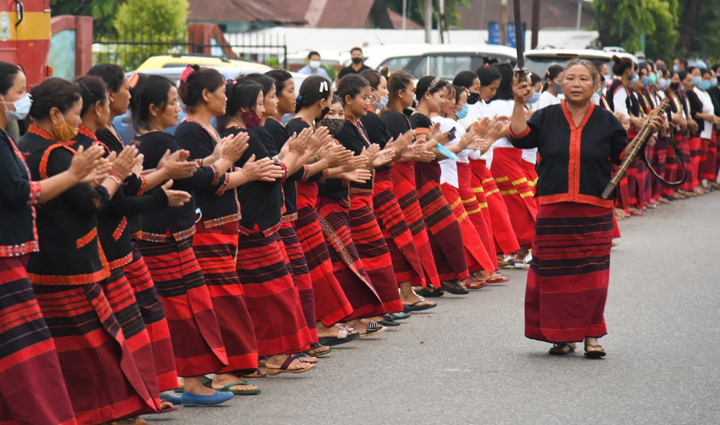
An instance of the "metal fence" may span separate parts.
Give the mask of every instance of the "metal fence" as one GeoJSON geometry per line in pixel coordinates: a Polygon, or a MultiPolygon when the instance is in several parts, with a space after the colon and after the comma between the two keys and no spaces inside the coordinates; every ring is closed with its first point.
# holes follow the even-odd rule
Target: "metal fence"
{"type": "Polygon", "coordinates": [[[267,64],[274,68],[281,67],[287,70],[287,46],[284,38],[276,35],[272,36],[249,33],[224,34],[219,42],[203,33],[191,30],[168,33],[162,33],[154,32],[150,29],[139,29],[125,32],[113,38],[102,38],[94,40],[93,47],[93,63],[116,63],[128,71],[135,70],[150,57],[162,55],[200,55],[230,59],[237,59],[267,64]]]}

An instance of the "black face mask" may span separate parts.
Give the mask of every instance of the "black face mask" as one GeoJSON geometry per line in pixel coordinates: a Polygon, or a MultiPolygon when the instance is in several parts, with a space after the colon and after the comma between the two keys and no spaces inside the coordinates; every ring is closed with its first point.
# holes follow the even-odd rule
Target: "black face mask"
{"type": "Polygon", "coordinates": [[[470,105],[472,105],[476,103],[480,100],[480,94],[476,93],[468,93],[467,98],[467,103],[470,105]]]}
{"type": "Polygon", "coordinates": [[[678,91],[680,84],[679,82],[674,82],[676,83],[671,83],[669,87],[674,91],[678,91]]]}
{"type": "Polygon", "coordinates": [[[344,119],[337,119],[323,118],[320,125],[327,127],[328,131],[332,136],[336,136],[342,129],[344,127],[345,121],[344,119]]]}
{"type": "Polygon", "coordinates": [[[355,58],[352,58],[353,65],[354,64],[359,64],[363,62],[363,58],[354,57],[355,58]]]}

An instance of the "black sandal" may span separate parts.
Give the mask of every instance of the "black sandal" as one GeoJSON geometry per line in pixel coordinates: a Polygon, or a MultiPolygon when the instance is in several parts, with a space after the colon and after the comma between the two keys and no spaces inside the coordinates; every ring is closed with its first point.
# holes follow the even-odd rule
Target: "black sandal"
{"type": "Polygon", "coordinates": [[[366,332],[361,334],[360,335],[361,338],[377,335],[386,331],[387,329],[388,328],[374,321],[370,321],[367,325],[366,332]]]}
{"type": "Polygon", "coordinates": [[[441,282],[441,289],[455,295],[468,295],[469,293],[468,289],[457,280],[452,280],[450,281],[445,281],[441,282]]]}
{"type": "Polygon", "coordinates": [[[600,358],[606,356],[604,349],[605,348],[598,344],[592,345],[594,344],[586,344],[585,347],[584,351],[586,352],[583,354],[589,358],[600,358]],[[588,347],[592,347],[596,350],[592,350],[588,351],[588,347]]]}
{"type": "Polygon", "coordinates": [[[548,354],[555,355],[566,355],[575,352],[575,347],[573,347],[572,343],[562,342],[564,343],[554,343],[550,349],[548,354]]]}
{"type": "Polygon", "coordinates": [[[396,322],[393,318],[393,317],[388,314],[383,315],[383,320],[380,320],[378,323],[384,326],[394,327],[399,326],[402,324],[398,322],[396,322]]]}
{"type": "Polygon", "coordinates": [[[445,294],[442,290],[434,288],[430,286],[426,288],[424,287],[420,289],[415,290],[416,295],[427,298],[428,297],[441,297],[445,294]]]}

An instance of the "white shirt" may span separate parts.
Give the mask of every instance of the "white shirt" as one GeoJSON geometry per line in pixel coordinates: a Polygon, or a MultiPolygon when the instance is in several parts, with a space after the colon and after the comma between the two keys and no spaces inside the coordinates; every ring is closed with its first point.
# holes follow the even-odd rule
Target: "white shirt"
{"type": "Polygon", "coordinates": [[[614,112],[619,112],[624,114],[625,116],[630,117],[630,114],[627,107],[626,102],[628,98],[628,94],[626,89],[624,85],[618,87],[614,94],[612,94],[613,98],[613,104],[614,112]]]}
{"type": "MultiPolygon", "coordinates": [[[[488,105],[484,100],[480,100],[474,104],[469,106],[468,115],[463,119],[458,121],[458,124],[466,130],[479,119],[490,116],[487,111],[488,109],[488,105]]],[[[481,160],[487,159],[487,153],[483,154],[482,155],[480,150],[472,150],[469,155],[469,159],[477,160],[481,160]]]]}
{"type": "MultiPolygon", "coordinates": [[[[488,113],[490,117],[499,116],[503,116],[508,117],[512,116],[514,105],[514,100],[495,100],[488,104],[488,113]]],[[[493,154],[493,150],[497,148],[515,148],[508,139],[503,137],[497,140],[486,153],[487,157],[487,167],[491,169],[493,154]]]]}
{"type": "MultiPolygon", "coordinates": [[[[457,167],[457,162],[469,163],[468,155],[472,150],[466,149],[457,154],[457,161],[449,158],[438,161],[441,167],[442,172],[440,180],[440,184],[447,183],[458,189],[459,186],[457,167]]],[[[433,123],[440,123],[440,131],[444,133],[449,131],[453,128],[455,128],[455,138],[444,145],[446,147],[458,144],[463,136],[466,134],[466,130],[456,121],[452,119],[439,116],[432,118],[433,123]]]]}
{"type": "Polygon", "coordinates": [[[547,90],[542,93],[538,102],[538,110],[542,109],[550,105],[560,104],[562,99],[552,94],[547,90]]]}
{"type": "MultiPolygon", "coordinates": [[[[697,94],[703,105],[703,114],[715,115],[714,105],[713,104],[710,95],[706,92],[696,87],[692,90],[697,94]]],[[[700,135],[701,138],[711,140],[713,131],[713,122],[704,120],[704,128],[700,135]]]]}

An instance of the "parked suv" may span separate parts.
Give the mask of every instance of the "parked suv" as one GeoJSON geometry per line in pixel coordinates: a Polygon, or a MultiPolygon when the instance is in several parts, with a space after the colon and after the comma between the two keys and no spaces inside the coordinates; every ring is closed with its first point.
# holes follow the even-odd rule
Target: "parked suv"
{"type": "Polygon", "coordinates": [[[365,65],[378,70],[387,65],[390,71],[402,70],[408,72],[417,80],[426,75],[434,75],[451,81],[458,72],[465,70],[473,71],[492,60],[500,62],[509,62],[514,66],[516,62],[516,50],[505,46],[485,45],[467,45],[445,44],[440,45],[422,44],[409,44],[405,45],[393,45],[364,48],[365,65]]]}

